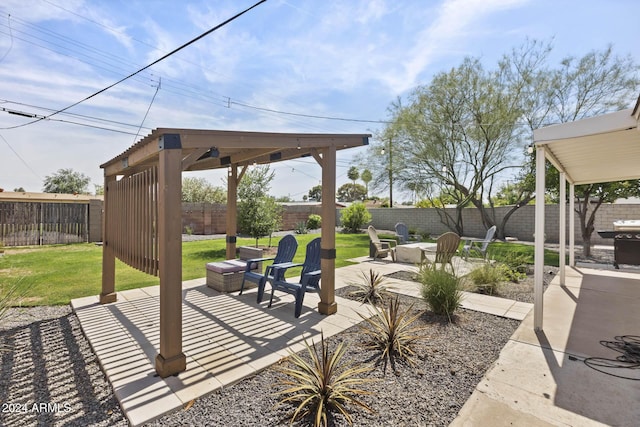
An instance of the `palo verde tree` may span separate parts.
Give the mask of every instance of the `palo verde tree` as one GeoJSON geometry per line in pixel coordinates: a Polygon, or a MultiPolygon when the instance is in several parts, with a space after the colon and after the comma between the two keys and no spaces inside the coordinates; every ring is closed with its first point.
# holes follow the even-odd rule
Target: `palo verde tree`
{"type": "Polygon", "coordinates": [[[397,177],[405,182],[422,182],[438,197],[445,193],[454,198],[457,208],[454,215],[442,208],[439,212],[444,223],[458,233],[463,233],[461,209],[470,203],[477,208],[486,227],[497,225],[497,237],[503,237],[506,224],[512,214],[534,198],[535,180],[535,154],[527,154],[527,146],[532,143],[532,130],[542,126],[568,120],[574,120],[625,107],[638,92],[637,66],[628,58],[613,57],[610,47],[602,52],[592,51],[580,59],[566,58],[554,69],[547,63],[551,46],[528,40],[521,46],[504,55],[494,69],[486,69],[478,59],[466,58],[461,65],[449,71],[435,75],[430,84],[414,89],[406,106],[399,108],[391,115],[395,118],[387,128],[403,140],[412,142],[403,144],[405,164],[412,164],[397,177]],[[496,218],[495,199],[500,189],[498,183],[515,177],[515,184],[509,189],[512,206],[502,218],[496,218]]]}
{"type": "Polygon", "coordinates": [[[88,176],[69,168],[70,169],[60,169],[55,173],[51,175],[47,175],[44,180],[43,192],[48,193],[85,194],[88,194],[88,186],[91,180],[88,176]]]}
{"type": "MultiPolygon", "coordinates": [[[[538,107],[528,119],[533,130],[538,123],[564,123],[623,109],[632,105],[640,88],[639,67],[630,56],[622,57],[614,55],[612,46],[600,51],[593,50],[580,58],[570,56],[563,59],[559,68],[550,71],[546,91],[540,94],[531,94],[530,102],[538,107]]],[[[590,184],[575,186],[575,211],[579,217],[581,235],[583,243],[583,255],[587,257],[591,256],[591,242],[596,214],[601,204],[612,202],[619,198],[640,196],[640,180],[590,184]]],[[[559,188],[559,172],[547,163],[547,188],[557,200],[559,188]]],[[[535,179],[535,163],[532,155],[529,166],[521,176],[518,183],[524,187],[533,187],[535,179]]]]}
{"type": "Polygon", "coordinates": [[[270,184],[274,178],[275,172],[270,170],[268,165],[254,167],[248,171],[242,179],[238,187],[238,227],[240,231],[256,239],[256,248],[258,245],[258,238],[268,236],[281,227],[282,217],[282,207],[276,202],[274,197],[267,195],[270,188],[270,184]]]}

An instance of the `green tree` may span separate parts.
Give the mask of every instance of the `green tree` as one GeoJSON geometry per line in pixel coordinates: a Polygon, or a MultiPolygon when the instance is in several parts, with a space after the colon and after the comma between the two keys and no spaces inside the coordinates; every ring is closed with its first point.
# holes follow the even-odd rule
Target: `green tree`
{"type": "Polygon", "coordinates": [[[366,196],[366,190],[364,186],[357,184],[348,183],[341,186],[337,191],[337,197],[338,201],[345,202],[362,201],[366,196]]]}
{"type": "Polygon", "coordinates": [[[97,195],[104,195],[104,186],[102,185],[94,184],[95,191],[94,194],[97,195]]]}
{"type": "Polygon", "coordinates": [[[322,198],[322,186],[320,185],[316,185],[309,190],[308,196],[309,200],[314,200],[318,202],[321,202],[322,198]]]}
{"type": "Polygon", "coordinates": [[[47,193],[84,194],[88,194],[88,186],[91,180],[88,176],[82,173],[74,171],[71,169],[60,169],[55,173],[45,177],[43,191],[47,193]]]}
{"type": "Polygon", "coordinates": [[[416,88],[411,94],[410,103],[403,107],[398,102],[392,103],[392,120],[385,130],[385,135],[395,135],[394,146],[400,146],[403,164],[411,164],[412,168],[404,168],[395,175],[395,179],[407,185],[412,182],[425,183],[429,193],[441,194],[444,187],[454,188],[456,198],[456,213],[440,212],[444,223],[460,234],[464,232],[461,209],[470,202],[477,208],[486,227],[497,225],[497,237],[503,237],[506,224],[513,213],[534,199],[535,181],[535,152],[529,155],[526,148],[531,142],[532,129],[563,120],[574,120],[625,106],[638,94],[638,68],[629,57],[624,58],[614,57],[609,48],[603,52],[591,52],[580,59],[565,58],[556,69],[547,64],[551,46],[532,41],[525,44],[503,56],[494,69],[486,69],[478,59],[466,58],[461,65],[449,71],[435,75],[430,84],[416,88]],[[498,182],[517,177],[511,207],[500,221],[496,218],[495,201],[498,182]]]}
{"type": "Polygon", "coordinates": [[[257,247],[259,238],[269,236],[281,227],[282,219],[282,206],[276,202],[274,198],[268,195],[270,188],[270,184],[275,176],[275,172],[270,170],[269,165],[255,167],[247,172],[241,181],[238,187],[238,227],[241,232],[255,238],[257,247]]]}
{"type": "Polygon", "coordinates": [[[369,183],[372,181],[373,177],[371,171],[368,169],[364,169],[360,176],[361,180],[365,183],[365,187],[366,193],[365,197],[368,198],[369,194],[369,183]]]}
{"type": "MultiPolygon", "coordinates": [[[[563,58],[558,69],[551,71],[546,90],[537,94],[532,94],[530,104],[539,106],[532,110],[527,120],[533,130],[541,124],[569,122],[626,108],[634,102],[640,87],[639,67],[630,56],[622,57],[614,55],[612,45],[601,51],[594,50],[579,58],[571,56],[563,58]]],[[[579,214],[581,235],[583,242],[583,255],[587,257],[591,256],[591,240],[596,213],[602,204],[611,202],[619,198],[638,196],[638,180],[575,186],[576,206],[575,211],[579,214]]],[[[533,189],[535,185],[535,152],[520,178],[520,185],[533,189]]],[[[557,198],[559,187],[559,172],[547,163],[546,185],[548,190],[557,198]]]]}
{"type": "Polygon", "coordinates": [[[348,171],[347,175],[350,180],[352,180],[353,184],[356,184],[356,182],[355,182],[360,176],[359,172],[356,166],[351,166],[349,170],[348,171]]]}
{"type": "Polygon", "coordinates": [[[182,179],[182,201],[185,202],[208,203],[226,203],[226,192],[223,188],[214,186],[204,178],[187,177],[182,179]]]}
{"type": "Polygon", "coordinates": [[[371,221],[371,215],[362,202],[356,202],[341,211],[341,221],[344,231],[350,233],[358,233],[363,226],[371,221]]]}
{"type": "Polygon", "coordinates": [[[19,188],[14,188],[14,190],[12,191],[17,192],[26,192],[26,190],[22,187],[17,187],[19,188]]]}

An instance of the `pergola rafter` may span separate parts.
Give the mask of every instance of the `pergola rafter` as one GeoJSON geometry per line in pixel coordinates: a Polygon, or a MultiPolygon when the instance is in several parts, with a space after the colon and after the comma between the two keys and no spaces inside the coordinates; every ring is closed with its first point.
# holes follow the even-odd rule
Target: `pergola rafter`
{"type": "Polygon", "coordinates": [[[181,187],[182,171],[228,168],[227,238],[227,258],[234,258],[236,253],[237,213],[236,206],[237,187],[248,165],[270,163],[304,157],[312,157],[322,166],[322,210],[323,224],[321,238],[321,300],[317,308],[321,314],[334,314],[337,310],[335,299],[335,220],[336,154],[338,150],[368,145],[369,134],[310,134],[247,132],[189,129],[173,129],[161,128],[155,130],[121,154],[103,164],[105,180],[105,212],[103,236],[103,269],[101,303],[116,302],[115,281],[115,257],[144,272],[160,276],[160,352],[156,359],[156,370],[162,378],[186,370],[186,359],[182,351],[181,187]]]}

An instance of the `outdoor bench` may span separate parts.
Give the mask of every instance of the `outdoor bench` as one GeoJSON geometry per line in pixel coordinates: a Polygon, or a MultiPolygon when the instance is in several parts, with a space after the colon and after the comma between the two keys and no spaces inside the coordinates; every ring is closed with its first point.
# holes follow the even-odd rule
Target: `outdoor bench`
{"type": "MultiPolygon", "coordinates": [[[[259,248],[243,246],[239,248],[239,259],[229,260],[218,262],[206,263],[206,282],[209,287],[222,292],[232,292],[240,290],[246,265],[246,260],[262,257],[263,250],[259,248]]],[[[256,263],[251,266],[251,270],[262,272],[262,263],[256,263]]],[[[257,286],[257,284],[248,283],[244,286],[248,288],[257,286]]]]}

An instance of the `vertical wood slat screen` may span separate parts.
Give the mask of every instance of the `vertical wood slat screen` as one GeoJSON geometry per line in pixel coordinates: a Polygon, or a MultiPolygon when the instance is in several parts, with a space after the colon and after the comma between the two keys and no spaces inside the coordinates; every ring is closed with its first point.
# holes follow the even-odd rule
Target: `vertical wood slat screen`
{"type": "Polygon", "coordinates": [[[113,249],[115,256],[128,265],[146,273],[157,276],[159,263],[158,241],[156,233],[156,227],[158,215],[157,198],[158,190],[157,165],[143,171],[109,183],[107,191],[108,202],[106,204],[106,226],[107,242],[113,249]]]}

